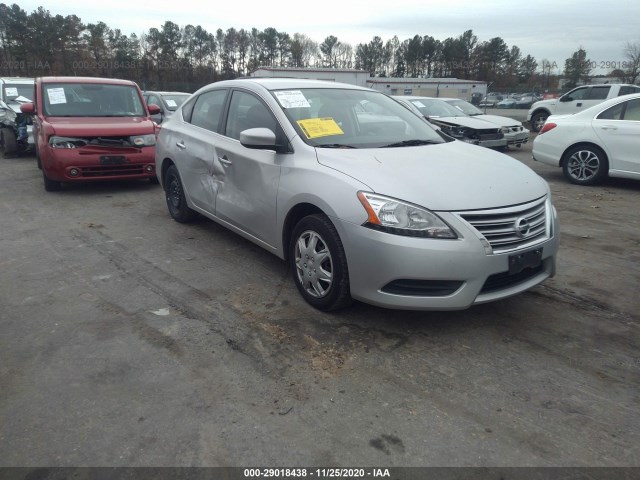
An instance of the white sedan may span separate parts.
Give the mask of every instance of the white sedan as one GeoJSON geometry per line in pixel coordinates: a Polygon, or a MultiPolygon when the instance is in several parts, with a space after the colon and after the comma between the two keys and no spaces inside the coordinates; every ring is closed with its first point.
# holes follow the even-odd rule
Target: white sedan
{"type": "Polygon", "coordinates": [[[594,185],[603,181],[607,176],[640,179],[640,157],[637,153],[640,149],[640,94],[631,94],[614,98],[572,115],[554,115],[549,117],[533,143],[533,159],[539,162],[561,167],[565,176],[570,182],[580,185],[594,185]]]}

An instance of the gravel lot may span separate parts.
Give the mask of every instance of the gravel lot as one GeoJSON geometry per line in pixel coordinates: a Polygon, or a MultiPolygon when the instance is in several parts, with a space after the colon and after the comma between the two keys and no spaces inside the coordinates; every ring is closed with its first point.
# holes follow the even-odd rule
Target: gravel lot
{"type": "Polygon", "coordinates": [[[521,296],[460,312],[426,313],[385,310],[359,304],[333,315],[315,311],[302,301],[282,261],[208,220],[182,226],[168,217],[161,187],[138,181],[69,187],[58,193],[45,193],[34,157],[0,159],[0,329],[0,466],[638,466],[640,462],[640,290],[640,182],[613,180],[598,188],[576,187],[564,181],[560,170],[531,161],[531,143],[507,153],[532,167],[551,184],[561,221],[561,246],[557,277],[521,296]]]}

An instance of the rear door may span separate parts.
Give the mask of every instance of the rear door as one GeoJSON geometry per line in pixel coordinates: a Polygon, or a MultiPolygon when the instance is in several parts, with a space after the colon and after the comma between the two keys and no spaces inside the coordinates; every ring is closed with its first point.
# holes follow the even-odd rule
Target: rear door
{"type": "Polygon", "coordinates": [[[597,116],[593,123],[594,130],[605,146],[609,157],[610,169],[640,175],[640,157],[638,153],[640,149],[640,98],[635,98],[618,104],[609,108],[597,116]]]}
{"type": "Polygon", "coordinates": [[[167,123],[166,130],[170,132],[167,138],[168,146],[174,155],[187,194],[194,205],[212,214],[215,212],[215,202],[218,186],[217,178],[222,171],[222,167],[217,159],[215,147],[221,136],[218,132],[227,95],[229,89],[214,89],[201,94],[182,109],[183,116],[182,121],[171,116],[171,123],[167,123]]]}

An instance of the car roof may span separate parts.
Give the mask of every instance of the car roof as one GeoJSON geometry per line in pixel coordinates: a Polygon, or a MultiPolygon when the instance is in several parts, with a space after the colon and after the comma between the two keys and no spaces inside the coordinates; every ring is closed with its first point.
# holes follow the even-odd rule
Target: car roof
{"type": "Polygon", "coordinates": [[[350,84],[330,81],[294,78],[273,78],[251,77],[231,80],[227,80],[208,85],[207,87],[212,86],[246,86],[261,87],[269,91],[274,90],[305,88],[320,88],[347,89],[373,91],[374,90],[350,84]]]}
{"type": "Polygon", "coordinates": [[[51,76],[47,77],[40,77],[40,80],[44,83],[71,83],[78,84],[82,83],[120,85],[137,85],[135,82],[128,80],[108,78],[90,77],[59,76],[51,76]]]}
{"type": "Polygon", "coordinates": [[[149,94],[168,95],[191,95],[191,94],[187,92],[171,91],[152,91],[147,90],[143,91],[143,94],[149,94]]]}
{"type": "Polygon", "coordinates": [[[20,77],[1,77],[0,81],[7,84],[23,84],[28,83],[32,84],[35,82],[34,78],[20,77]]]}

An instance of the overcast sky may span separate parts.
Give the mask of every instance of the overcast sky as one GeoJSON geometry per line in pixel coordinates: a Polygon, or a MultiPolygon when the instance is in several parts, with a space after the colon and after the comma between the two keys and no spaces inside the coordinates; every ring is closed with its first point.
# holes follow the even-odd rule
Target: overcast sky
{"type": "Polygon", "coordinates": [[[626,42],[640,42],[640,0],[474,0],[369,0],[361,2],[346,0],[322,0],[315,2],[284,0],[205,1],[193,0],[144,2],[128,0],[110,0],[106,2],[92,2],[85,0],[21,1],[2,0],[7,4],[16,3],[29,13],[41,6],[56,14],[66,15],[75,14],[85,23],[105,22],[110,28],[119,28],[125,34],[140,34],[169,20],[182,27],[188,24],[199,25],[213,33],[219,28],[251,29],[255,27],[261,30],[270,27],[290,34],[303,33],[320,43],[330,34],[354,47],[359,43],[368,43],[376,34],[385,41],[396,35],[402,41],[415,35],[430,35],[441,40],[451,36],[456,37],[470,28],[481,42],[501,36],[509,47],[517,45],[524,55],[531,54],[539,61],[545,59],[556,62],[561,72],[566,58],[581,46],[586,49],[589,60],[599,65],[603,62],[620,62],[624,60],[623,49],[626,42]]]}

